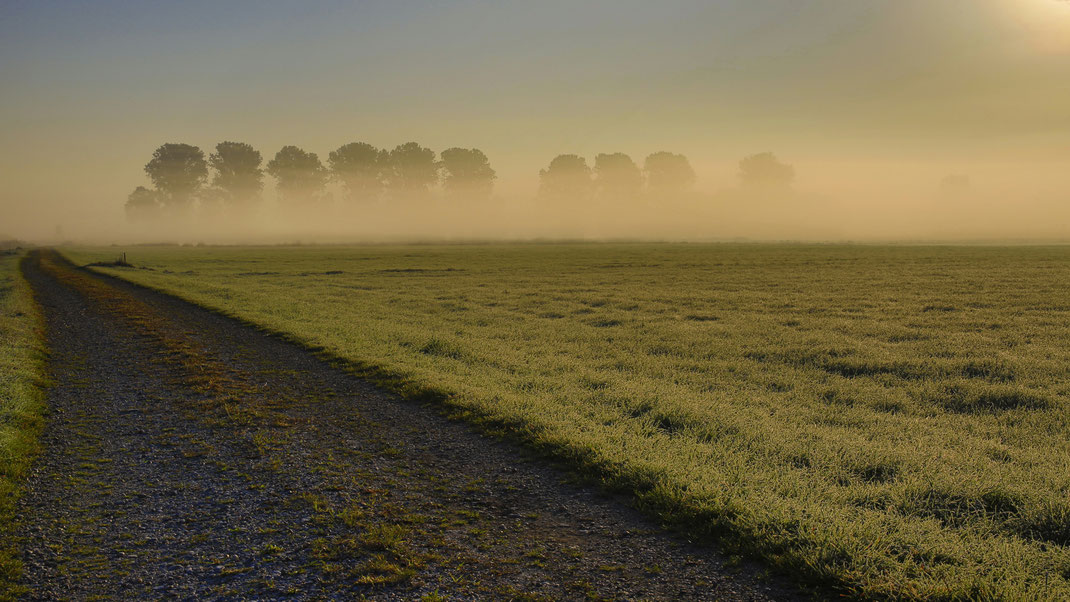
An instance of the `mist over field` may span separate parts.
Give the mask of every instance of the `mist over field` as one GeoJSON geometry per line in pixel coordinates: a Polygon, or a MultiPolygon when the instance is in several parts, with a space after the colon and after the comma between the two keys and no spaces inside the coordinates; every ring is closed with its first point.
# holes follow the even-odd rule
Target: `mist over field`
{"type": "Polygon", "coordinates": [[[1020,194],[1012,204],[1004,201],[1010,194],[972,192],[955,195],[932,192],[914,197],[894,197],[884,191],[858,192],[856,198],[801,192],[754,192],[728,188],[718,193],[696,193],[669,199],[582,200],[567,198],[547,201],[536,196],[452,201],[439,198],[409,199],[398,202],[383,201],[355,206],[340,202],[311,202],[295,207],[266,202],[254,211],[234,215],[220,211],[129,223],[119,210],[113,224],[88,225],[59,230],[64,237],[96,242],[152,243],[305,243],[524,240],[783,241],[887,241],[1042,242],[1070,240],[1070,203],[1058,195],[1020,194]]]}
{"type": "Polygon", "coordinates": [[[263,169],[253,169],[255,184],[249,191],[221,189],[219,169],[209,170],[181,200],[164,190],[141,187],[125,199],[105,205],[100,214],[73,223],[67,213],[49,217],[21,210],[15,222],[31,222],[23,235],[46,241],[209,244],[531,240],[748,241],[1061,242],[1070,240],[1070,191],[1060,177],[1012,170],[986,172],[981,180],[955,173],[938,177],[938,167],[928,166],[928,173],[903,167],[901,179],[873,168],[843,169],[841,174],[807,174],[770,153],[759,153],[737,163],[732,177],[719,189],[701,190],[698,172],[682,154],[654,153],[678,158],[688,172],[677,182],[658,182],[659,175],[624,154],[598,154],[589,168],[582,156],[576,172],[542,168],[536,188],[524,194],[497,176],[489,160],[483,162],[488,174],[482,181],[460,182],[432,150],[424,147],[426,180],[413,186],[389,167],[361,190],[345,183],[345,171],[318,165],[312,186],[299,182],[287,189],[286,178],[299,180],[308,174],[271,176],[263,169]],[[622,160],[628,172],[623,175],[601,165],[608,156],[622,160]],[[770,163],[753,169],[744,165],[756,157],[770,163]]]}
{"type": "Polygon", "coordinates": [[[498,3],[302,3],[130,5],[121,2],[12,4],[0,9],[0,79],[5,83],[0,113],[0,235],[42,242],[249,242],[514,239],[797,240],[1034,242],[1070,240],[1070,4],[1054,0],[947,0],[680,2],[498,3]],[[449,191],[443,172],[427,181],[419,195],[400,194],[388,175],[375,199],[352,200],[327,160],[332,151],[361,142],[383,154],[411,140],[440,162],[446,149],[479,150],[496,177],[476,195],[449,191]],[[163,144],[188,144],[208,157],[223,140],[248,145],[262,157],[260,185],[240,211],[222,194],[215,168],[207,169],[183,209],[156,220],[131,219],[124,207],[136,187],[169,195],[142,170],[163,144]],[[648,180],[644,159],[660,151],[684,156],[694,179],[670,194],[642,182],[636,194],[602,185],[596,157],[626,155],[648,180]],[[265,171],[268,163],[287,147],[318,156],[326,180],[310,202],[265,171]],[[546,194],[541,172],[561,155],[581,157],[592,171],[587,192],[546,194]],[[750,187],[739,174],[742,159],[772,152],[795,176],[777,186],[750,187]]]}

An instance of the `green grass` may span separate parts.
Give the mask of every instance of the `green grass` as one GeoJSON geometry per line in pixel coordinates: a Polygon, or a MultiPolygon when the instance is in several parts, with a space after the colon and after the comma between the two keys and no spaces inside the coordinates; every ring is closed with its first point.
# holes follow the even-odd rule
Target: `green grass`
{"type": "MultiPolygon", "coordinates": [[[[807,579],[865,597],[952,599],[1068,599],[1070,591],[1070,247],[1011,248],[746,245],[488,245],[474,246],[239,248],[146,247],[129,250],[129,261],[143,269],[100,269],[244,319],[351,362],[366,374],[410,396],[437,398],[470,418],[506,431],[614,486],[631,490],[643,508],[704,538],[715,537],[807,579]]],[[[67,249],[78,263],[109,259],[115,250],[67,249]]]]}
{"type": "Polygon", "coordinates": [[[16,584],[22,569],[14,547],[12,531],[16,499],[30,462],[37,452],[37,440],[43,426],[44,402],[44,353],[42,324],[28,285],[19,272],[20,255],[0,253],[0,600],[15,599],[22,593],[16,584]]]}

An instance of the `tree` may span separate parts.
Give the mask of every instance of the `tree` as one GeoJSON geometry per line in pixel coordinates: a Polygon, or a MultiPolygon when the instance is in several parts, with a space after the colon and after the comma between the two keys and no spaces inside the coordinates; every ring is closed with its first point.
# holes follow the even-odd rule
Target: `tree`
{"type": "Polygon", "coordinates": [[[401,196],[423,196],[427,194],[430,188],[438,179],[438,165],[435,160],[435,154],[430,148],[421,147],[417,142],[409,142],[398,146],[389,153],[385,171],[387,184],[394,193],[401,196]]]}
{"type": "Polygon", "coordinates": [[[552,160],[547,169],[540,170],[540,196],[547,198],[583,200],[589,197],[593,188],[592,173],[584,158],[573,154],[564,154],[556,157],[552,160]]]}
{"type": "Polygon", "coordinates": [[[295,146],[285,146],[277,152],[275,156],[267,165],[267,173],[276,179],[280,198],[286,202],[298,203],[318,200],[322,194],[327,180],[327,173],[316,154],[305,151],[295,146]]]}
{"type": "MultiPolygon", "coordinates": [[[[231,195],[224,189],[217,187],[206,187],[201,189],[198,195],[198,211],[199,217],[211,220],[219,217],[223,215],[228,205],[234,204],[231,195]]],[[[243,209],[250,207],[246,204],[237,206],[243,209]]]]}
{"type": "Polygon", "coordinates": [[[244,143],[226,141],[217,144],[216,149],[209,157],[208,163],[215,172],[212,182],[213,186],[221,190],[223,199],[230,204],[240,206],[249,206],[257,199],[263,187],[263,172],[261,168],[262,158],[260,153],[251,146],[244,143]]]}
{"type": "Polygon", "coordinates": [[[695,181],[695,173],[686,156],[663,151],[650,154],[644,161],[644,170],[650,192],[658,196],[673,196],[690,190],[695,181]]]}
{"type": "Polygon", "coordinates": [[[370,200],[376,198],[383,188],[383,170],[388,161],[389,154],[369,144],[361,142],[354,142],[342,146],[328,155],[328,163],[332,177],[344,186],[347,196],[351,200],[370,200]]]}
{"type": "Polygon", "coordinates": [[[163,203],[167,207],[183,210],[189,206],[198,190],[203,186],[208,174],[207,164],[202,151],[197,147],[186,144],[167,143],[156,149],[150,162],[143,168],[151,180],[163,203]]]}
{"type": "Polygon", "coordinates": [[[600,154],[595,157],[594,171],[597,187],[601,195],[606,198],[616,200],[632,199],[638,196],[641,191],[643,183],[643,175],[639,168],[629,156],[623,153],[615,153],[611,154],[600,154]]]}
{"type": "Polygon", "coordinates": [[[443,186],[448,195],[457,198],[484,199],[490,197],[496,175],[484,153],[477,149],[451,148],[441,152],[441,167],[443,171],[443,186]]]}
{"type": "Polygon", "coordinates": [[[162,207],[157,192],[139,185],[128,197],[125,206],[125,210],[128,218],[132,221],[146,221],[159,217],[162,207]]]}
{"type": "Polygon", "coordinates": [[[795,171],[793,167],[779,161],[773,153],[766,152],[747,157],[740,161],[739,168],[739,176],[743,184],[750,187],[785,188],[790,186],[795,176],[795,171]]]}
{"type": "Polygon", "coordinates": [[[946,198],[960,198],[968,195],[972,190],[972,185],[971,180],[968,176],[957,174],[952,174],[943,178],[940,184],[940,190],[942,195],[946,198]]]}

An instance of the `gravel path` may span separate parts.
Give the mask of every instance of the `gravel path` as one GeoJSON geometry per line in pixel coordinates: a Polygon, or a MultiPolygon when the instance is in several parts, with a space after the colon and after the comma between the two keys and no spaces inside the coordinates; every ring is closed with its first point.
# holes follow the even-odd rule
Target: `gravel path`
{"type": "Polygon", "coordinates": [[[748,600],[793,599],[799,595],[749,564],[730,563],[716,552],[668,535],[617,498],[568,481],[567,475],[506,444],[488,439],[426,407],[383,392],[295,346],[176,299],[73,268],[56,254],[43,252],[29,261],[25,272],[46,312],[53,384],[48,400],[51,410],[41,455],[20,504],[20,546],[32,599],[278,598],[347,599],[623,599],[748,600]]]}

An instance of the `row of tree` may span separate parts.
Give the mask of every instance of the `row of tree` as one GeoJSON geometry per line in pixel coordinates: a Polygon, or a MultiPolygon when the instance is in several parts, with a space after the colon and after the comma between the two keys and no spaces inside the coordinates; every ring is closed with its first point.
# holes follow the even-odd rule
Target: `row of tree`
{"type": "MultiPolygon", "coordinates": [[[[411,141],[388,151],[362,142],[349,143],[329,153],[325,166],[316,154],[294,146],[285,146],[263,167],[262,154],[247,143],[221,141],[207,158],[196,145],[169,143],[158,147],[144,169],[154,188],[138,187],[129,196],[125,207],[132,218],[187,211],[196,202],[208,207],[226,207],[240,212],[252,208],[261,198],[265,173],[275,179],[280,202],[297,205],[328,199],[326,188],[329,182],[340,184],[345,200],[358,203],[388,198],[393,200],[426,197],[433,186],[440,185],[448,199],[481,200],[491,196],[496,175],[483,151],[473,148],[448,148],[437,157],[434,151],[411,141]]],[[[685,155],[657,151],[645,158],[642,168],[624,153],[598,154],[591,168],[582,156],[568,154],[556,156],[540,174],[540,197],[553,200],[582,200],[596,198],[625,201],[646,194],[658,199],[689,192],[695,181],[695,172],[685,155]]],[[[740,162],[740,176],[744,184],[789,185],[795,170],[779,162],[770,152],[749,157],[740,162]]]]}
{"type": "Polygon", "coordinates": [[[559,155],[552,160],[547,168],[540,171],[540,197],[553,199],[584,199],[595,196],[607,199],[625,200],[637,198],[645,190],[658,197],[678,195],[691,189],[695,181],[695,173],[687,158],[683,155],[666,152],[658,152],[647,156],[641,169],[626,153],[596,154],[593,168],[589,166],[584,158],[573,154],[559,155]]]}
{"type": "Polygon", "coordinates": [[[443,151],[439,160],[433,151],[414,142],[405,143],[389,151],[359,142],[347,144],[330,153],[325,167],[317,155],[294,146],[285,146],[262,168],[262,155],[249,144],[228,141],[219,143],[207,159],[200,148],[186,144],[169,143],[158,147],[144,169],[154,188],[138,187],[128,198],[126,208],[132,217],[187,210],[196,201],[239,209],[249,208],[259,200],[264,184],[264,173],[275,178],[280,199],[288,203],[316,202],[326,198],[326,187],[329,181],[339,182],[348,201],[371,201],[389,193],[394,198],[424,196],[438,183],[450,197],[484,198],[490,195],[496,175],[484,153],[477,149],[451,148],[443,151]]]}
{"type": "MultiPolygon", "coordinates": [[[[589,167],[584,157],[570,154],[556,156],[547,168],[540,171],[540,196],[546,198],[561,198],[571,200],[599,197],[613,201],[634,199],[644,194],[656,199],[672,198],[690,191],[695,184],[696,174],[685,155],[657,151],[645,158],[642,168],[625,153],[596,154],[593,167],[589,167]]],[[[746,187],[782,188],[790,186],[794,178],[794,168],[781,162],[771,153],[762,153],[744,158],[739,165],[739,178],[746,187]]]]}

